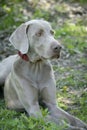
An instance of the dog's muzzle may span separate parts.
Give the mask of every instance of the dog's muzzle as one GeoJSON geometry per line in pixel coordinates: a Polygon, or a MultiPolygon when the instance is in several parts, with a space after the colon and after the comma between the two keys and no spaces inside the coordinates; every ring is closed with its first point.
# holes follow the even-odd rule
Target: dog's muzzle
{"type": "Polygon", "coordinates": [[[59,58],[60,56],[60,54],[62,47],[60,44],[55,44],[54,42],[54,45],[52,47],[52,53],[53,51],[52,59],[55,58],[59,58]]]}

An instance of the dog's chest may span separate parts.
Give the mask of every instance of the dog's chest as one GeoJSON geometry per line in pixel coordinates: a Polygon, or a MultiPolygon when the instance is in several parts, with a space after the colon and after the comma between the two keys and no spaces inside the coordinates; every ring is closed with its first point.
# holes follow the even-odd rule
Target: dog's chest
{"type": "Polygon", "coordinates": [[[26,67],[26,71],[24,71],[24,73],[25,77],[31,81],[32,81],[32,85],[37,88],[39,89],[40,88],[41,90],[41,86],[44,87],[46,83],[49,83],[47,82],[51,79],[49,78],[52,77],[52,72],[53,74],[52,69],[52,68],[49,62],[39,62],[35,64],[31,64],[31,63],[26,67]]]}
{"type": "Polygon", "coordinates": [[[50,62],[48,61],[45,62],[44,60],[44,62],[40,61],[36,63],[26,62],[28,63],[23,62],[16,64],[16,70],[15,70],[17,75],[24,77],[25,80],[29,81],[29,84],[36,88],[41,89],[44,87],[46,87],[48,83],[50,80],[51,78],[52,80],[53,72],[50,62]]]}
{"type": "Polygon", "coordinates": [[[51,72],[51,67],[49,63],[47,62],[43,63],[45,62],[41,62],[34,64],[30,64],[29,67],[29,73],[26,74],[33,79],[35,81],[39,83],[39,82],[43,82],[44,80],[48,79],[51,72]]]}

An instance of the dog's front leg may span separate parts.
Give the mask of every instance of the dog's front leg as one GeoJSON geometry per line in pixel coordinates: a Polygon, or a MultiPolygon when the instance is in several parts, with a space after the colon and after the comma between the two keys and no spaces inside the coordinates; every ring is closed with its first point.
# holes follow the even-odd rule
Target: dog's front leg
{"type": "Polygon", "coordinates": [[[39,106],[38,99],[38,89],[37,89],[31,85],[30,86],[30,81],[29,83],[26,79],[22,78],[24,79],[19,80],[18,84],[16,84],[16,91],[19,99],[24,108],[27,112],[29,116],[36,116],[34,117],[42,116],[39,106]]]}
{"type": "Polygon", "coordinates": [[[48,106],[51,116],[56,118],[57,120],[57,118],[61,120],[66,119],[64,120],[68,120],[66,121],[70,124],[69,127],[73,129],[79,129],[79,130],[83,128],[83,130],[86,130],[87,128],[87,126],[84,122],[77,118],[64,111],[64,110],[56,106],[57,105],[48,104],[48,106]]]}
{"type": "Polygon", "coordinates": [[[50,113],[51,118],[57,123],[57,121],[60,125],[62,120],[66,120],[69,126],[70,126],[70,130],[77,130],[78,129],[79,130],[84,129],[82,130],[87,130],[87,125],[83,122],[77,118],[71,115],[60,108],[56,106],[56,93],[54,85],[52,88],[52,85],[49,89],[49,87],[45,87],[42,92],[43,100],[46,105],[47,106],[50,113]]]}

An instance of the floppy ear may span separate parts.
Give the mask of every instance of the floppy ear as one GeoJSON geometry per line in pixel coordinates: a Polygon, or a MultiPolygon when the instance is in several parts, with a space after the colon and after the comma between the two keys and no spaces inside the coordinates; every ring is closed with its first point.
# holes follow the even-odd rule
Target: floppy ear
{"type": "Polygon", "coordinates": [[[29,25],[23,24],[21,25],[14,31],[9,39],[9,40],[13,46],[23,54],[26,54],[28,52],[29,46],[29,41],[28,40],[26,30],[27,32],[27,26],[29,25]]]}

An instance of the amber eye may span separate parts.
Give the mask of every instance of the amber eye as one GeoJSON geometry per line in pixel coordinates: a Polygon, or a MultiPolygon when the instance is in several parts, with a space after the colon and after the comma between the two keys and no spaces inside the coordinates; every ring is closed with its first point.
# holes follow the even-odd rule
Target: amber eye
{"type": "Polygon", "coordinates": [[[41,29],[36,33],[36,36],[40,37],[41,36],[42,36],[44,31],[41,29]]]}
{"type": "Polygon", "coordinates": [[[54,31],[54,30],[50,30],[50,32],[53,36],[55,32],[54,31]]]}

